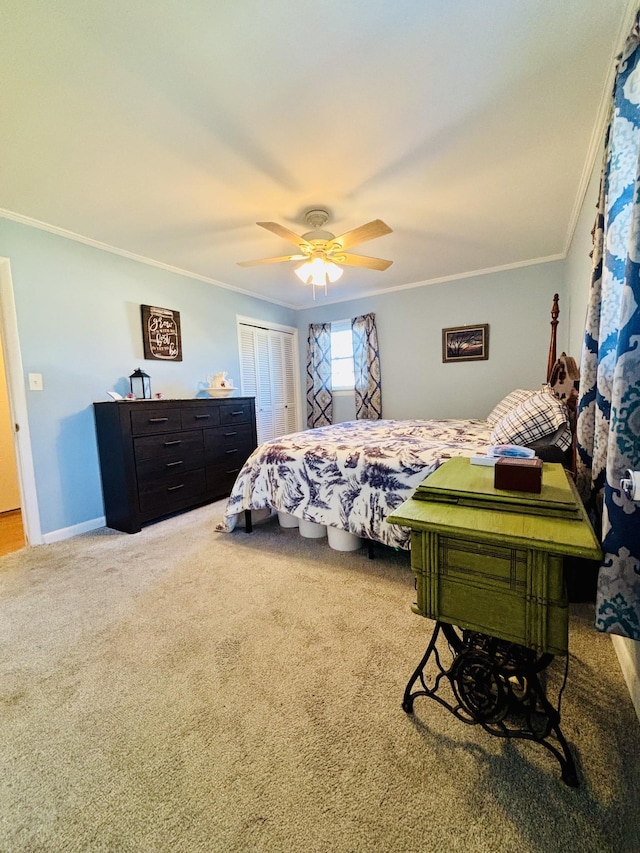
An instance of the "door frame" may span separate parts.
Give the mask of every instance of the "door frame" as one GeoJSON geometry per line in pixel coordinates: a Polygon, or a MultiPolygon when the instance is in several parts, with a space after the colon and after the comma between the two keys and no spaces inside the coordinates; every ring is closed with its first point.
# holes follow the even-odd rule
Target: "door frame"
{"type": "Polygon", "coordinates": [[[16,457],[21,503],[22,520],[26,539],[29,545],[41,544],[43,540],[41,528],[29,427],[23,368],[20,346],[14,292],[9,258],[0,257],[0,341],[3,351],[10,412],[13,425],[14,448],[16,457]]]}

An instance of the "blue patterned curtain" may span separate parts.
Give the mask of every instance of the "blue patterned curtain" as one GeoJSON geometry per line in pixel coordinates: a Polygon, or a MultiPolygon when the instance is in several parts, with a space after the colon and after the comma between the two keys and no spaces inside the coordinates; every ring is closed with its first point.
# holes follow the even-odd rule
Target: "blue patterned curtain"
{"type": "Polygon", "coordinates": [[[306,372],[307,376],[307,426],[313,428],[332,424],[333,412],[333,397],[331,387],[331,323],[309,325],[306,372]]]}
{"type": "Polygon", "coordinates": [[[578,426],[578,487],[601,529],[604,559],[599,571],[596,607],[596,628],[640,641],[640,506],[628,499],[620,489],[620,481],[628,469],[640,469],[640,25],[637,19],[620,60],[616,77],[611,121],[607,133],[598,212],[594,228],[593,268],[582,358],[578,426]]]}
{"type": "Polygon", "coordinates": [[[381,407],[381,386],[380,363],[377,333],[374,312],[354,318],[352,322],[353,350],[354,363],[356,419],[380,419],[382,414],[381,407]]]}

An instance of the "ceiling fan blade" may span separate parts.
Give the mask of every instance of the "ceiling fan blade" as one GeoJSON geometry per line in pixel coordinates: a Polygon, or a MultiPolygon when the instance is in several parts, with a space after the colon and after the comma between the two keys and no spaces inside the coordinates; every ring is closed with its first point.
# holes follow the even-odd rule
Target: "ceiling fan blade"
{"type": "Polygon", "coordinates": [[[340,255],[331,256],[331,260],[338,264],[342,264],[382,271],[386,270],[394,262],[392,261],[378,258],[370,257],[349,253],[339,254],[340,255]]]}
{"type": "Polygon", "coordinates": [[[346,249],[363,242],[368,241],[392,232],[392,229],[381,220],[377,219],[363,225],[347,232],[337,237],[331,242],[339,244],[341,248],[346,249]]]}
{"type": "Polygon", "coordinates": [[[279,257],[269,258],[241,262],[237,262],[237,265],[245,267],[248,266],[252,266],[276,263],[294,260],[308,260],[307,255],[291,255],[279,257]]]}
{"type": "Polygon", "coordinates": [[[275,222],[258,222],[256,224],[270,231],[283,239],[288,241],[300,247],[310,245],[307,240],[291,231],[285,227],[275,222]]]}

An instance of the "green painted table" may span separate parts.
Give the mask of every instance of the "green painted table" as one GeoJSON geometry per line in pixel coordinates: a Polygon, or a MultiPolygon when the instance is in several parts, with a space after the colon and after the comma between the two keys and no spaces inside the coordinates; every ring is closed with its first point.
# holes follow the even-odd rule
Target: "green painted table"
{"type": "Polygon", "coordinates": [[[522,737],[538,741],[559,758],[565,783],[577,786],[576,768],[560,729],[560,715],[547,698],[538,676],[557,655],[565,656],[565,680],[568,662],[568,606],[562,567],[563,555],[600,559],[600,547],[571,478],[560,464],[544,463],[541,494],[494,489],[494,467],[471,465],[467,458],[455,458],[441,465],[386,521],[411,528],[411,565],[416,577],[417,598],[413,611],[437,622],[428,648],[406,687],[403,708],[411,714],[415,697],[423,694],[439,701],[465,722],[480,723],[490,733],[505,737],[522,737]],[[441,665],[436,639],[443,633],[454,658],[449,669],[441,665]],[[427,684],[425,669],[434,654],[438,671],[433,687],[427,684]],[[454,698],[447,703],[438,692],[445,682],[450,685],[454,698]],[[517,715],[520,724],[514,729],[507,721],[517,715]]]}

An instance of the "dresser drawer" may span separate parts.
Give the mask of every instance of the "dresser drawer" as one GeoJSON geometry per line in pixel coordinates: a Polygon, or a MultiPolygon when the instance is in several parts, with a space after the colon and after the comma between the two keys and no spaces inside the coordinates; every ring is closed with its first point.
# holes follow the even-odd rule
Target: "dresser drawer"
{"type": "Polygon", "coordinates": [[[202,431],[182,431],[175,433],[167,433],[134,438],[134,449],[136,465],[147,459],[176,460],[192,453],[202,452],[203,448],[202,431]]]}
{"type": "Polygon", "coordinates": [[[238,475],[242,467],[243,461],[238,464],[230,462],[228,465],[221,464],[217,465],[207,465],[206,472],[207,489],[210,494],[215,497],[229,496],[238,475]]]}
{"type": "Polygon", "coordinates": [[[178,430],[182,428],[182,424],[179,410],[175,409],[158,408],[157,410],[150,410],[149,404],[142,404],[145,408],[138,410],[133,409],[130,414],[131,420],[131,429],[133,435],[145,435],[170,431],[178,430]]]}
{"type": "Polygon", "coordinates": [[[206,458],[208,463],[223,462],[227,459],[234,457],[244,462],[254,448],[253,443],[253,431],[250,424],[233,424],[228,426],[205,430],[204,438],[206,458]]]}
{"type": "Polygon", "coordinates": [[[228,425],[242,423],[250,423],[252,420],[252,406],[253,400],[245,399],[243,400],[231,401],[222,403],[219,409],[221,425],[228,425]]]}
{"type": "Polygon", "coordinates": [[[204,452],[200,449],[181,454],[174,458],[156,458],[144,459],[136,463],[136,471],[139,485],[161,477],[174,475],[204,467],[204,452]]]}
{"type": "Polygon", "coordinates": [[[180,413],[181,419],[181,425],[183,429],[204,428],[217,426],[220,422],[219,415],[219,407],[215,406],[207,406],[205,407],[189,408],[181,409],[180,413]]]}
{"type": "Polygon", "coordinates": [[[162,478],[158,481],[139,484],[139,502],[141,518],[145,521],[194,505],[206,498],[206,482],[204,469],[199,469],[182,474],[162,478]]]}

